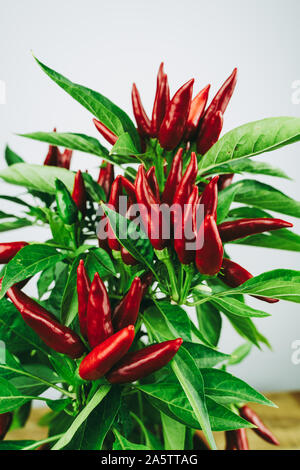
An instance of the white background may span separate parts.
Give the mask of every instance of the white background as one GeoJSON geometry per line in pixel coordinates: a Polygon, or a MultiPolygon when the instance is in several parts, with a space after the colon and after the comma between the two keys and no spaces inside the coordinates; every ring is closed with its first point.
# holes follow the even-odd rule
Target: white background
{"type": "MultiPolygon", "coordinates": [[[[48,78],[34,62],[30,51],[51,67],[77,82],[98,90],[131,114],[130,90],[133,80],[138,84],[147,111],[151,110],[155,89],[156,73],[160,62],[164,60],[173,93],[183,82],[195,76],[195,91],[208,84],[212,84],[211,97],[236,65],[239,70],[238,86],[225,116],[224,132],[246,122],[266,117],[285,115],[300,116],[300,106],[292,103],[292,82],[300,79],[299,56],[299,30],[300,2],[296,0],[228,0],[192,1],[166,0],[138,1],[54,0],[43,2],[36,0],[0,0],[0,79],[6,83],[6,104],[0,104],[0,151],[2,155],[6,143],[30,163],[42,163],[48,145],[18,137],[16,133],[51,130],[55,126],[61,131],[80,132],[99,137],[92,123],[90,114],[48,78]]],[[[256,350],[242,365],[235,367],[234,373],[260,389],[267,390],[298,389],[300,384],[300,367],[291,363],[292,342],[300,338],[299,305],[284,302],[271,306],[251,299],[251,304],[272,313],[272,317],[255,322],[270,340],[274,351],[260,352],[256,350]]],[[[233,258],[254,274],[277,268],[299,269],[299,254],[265,249],[237,246],[230,249],[233,258]]],[[[300,143],[259,157],[282,168],[297,181],[292,182],[264,177],[257,178],[275,186],[295,198],[299,198],[299,173],[300,143]]],[[[46,238],[46,230],[29,229],[1,234],[1,241],[24,239],[39,240],[46,238]]],[[[226,323],[220,346],[222,351],[229,352],[242,342],[226,323]]],[[[96,168],[99,163],[97,158],[76,152],[72,169],[96,168]]],[[[12,188],[1,182],[1,193],[13,193],[12,188]]],[[[0,166],[4,168],[4,161],[1,157],[0,166]]]]}

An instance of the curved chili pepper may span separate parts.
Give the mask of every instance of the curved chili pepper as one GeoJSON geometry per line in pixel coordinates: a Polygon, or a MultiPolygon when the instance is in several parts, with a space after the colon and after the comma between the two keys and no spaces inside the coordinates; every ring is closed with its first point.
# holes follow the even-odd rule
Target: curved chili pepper
{"type": "Polygon", "coordinates": [[[204,216],[209,215],[213,216],[216,221],[217,217],[217,213],[218,195],[218,188],[217,183],[218,185],[219,176],[215,176],[205,187],[203,192],[202,192],[200,200],[200,204],[204,204],[204,216]]]}
{"type": "Polygon", "coordinates": [[[112,145],[113,145],[117,142],[118,138],[116,134],[115,134],[109,129],[100,121],[95,118],[94,117],[93,121],[96,128],[103,137],[112,145]]]}
{"type": "Polygon", "coordinates": [[[263,439],[271,444],[277,445],[278,446],[279,445],[279,441],[277,439],[273,434],[265,425],[261,420],[257,414],[250,408],[248,406],[244,406],[239,409],[240,415],[242,417],[249,422],[255,425],[257,427],[252,430],[257,434],[263,439]]]}
{"type": "Polygon", "coordinates": [[[81,334],[86,338],[87,336],[87,313],[88,299],[91,282],[90,281],[85,268],[83,259],[81,259],[78,266],[77,271],[77,284],[78,306],[78,314],[81,334]]]}
{"type": "Polygon", "coordinates": [[[192,152],[190,162],[176,190],[173,201],[173,204],[179,204],[182,210],[184,209],[184,204],[187,198],[191,193],[193,189],[196,180],[198,168],[197,159],[195,152],[192,152]]]}
{"type": "Polygon", "coordinates": [[[197,153],[203,155],[216,143],[219,138],[223,125],[223,115],[221,111],[219,111],[214,115],[212,116],[210,120],[201,125],[201,128],[197,138],[197,153]]]}
{"type": "Polygon", "coordinates": [[[122,260],[125,264],[130,266],[134,266],[138,264],[138,262],[124,246],[121,247],[121,252],[122,260]]]}
{"type": "Polygon", "coordinates": [[[87,380],[97,380],[107,373],[128,351],[134,339],[134,325],[129,325],[129,326],[121,330],[109,337],[91,351],[82,361],[79,367],[79,374],[82,379],[87,380]]]}
{"type": "Polygon", "coordinates": [[[135,186],[137,203],[141,205],[141,217],[148,237],[155,249],[161,250],[167,245],[167,240],[163,240],[161,231],[162,227],[162,213],[159,208],[160,201],[155,196],[152,192],[146,177],[144,166],[140,164],[135,182],[135,186]]]}
{"type": "Polygon", "coordinates": [[[159,131],[160,127],[165,115],[170,99],[170,95],[168,81],[167,76],[163,70],[163,63],[161,63],[158,74],[157,79],[157,85],[155,98],[153,107],[151,125],[151,136],[156,137],[159,131]]]}
{"type": "Polygon", "coordinates": [[[51,348],[58,352],[65,354],[75,359],[81,357],[84,352],[84,346],[78,335],[69,328],[58,323],[57,319],[50,313],[40,305],[25,294],[15,285],[7,291],[6,295],[12,302],[19,311],[27,325],[34,330],[39,337],[51,348]]]}
{"type": "Polygon", "coordinates": [[[8,412],[0,414],[0,441],[3,440],[10,427],[12,421],[13,415],[11,412],[8,412]]]}
{"type": "Polygon", "coordinates": [[[160,128],[158,137],[161,147],[167,150],[174,150],[180,142],[183,136],[189,113],[190,109],[194,79],[191,79],[176,92],[169,104],[163,121],[160,128]]]}
{"type": "Polygon", "coordinates": [[[136,196],[135,189],[135,185],[125,177],[123,176],[121,176],[121,180],[122,186],[127,194],[129,198],[129,202],[128,206],[136,202],[136,196]]]}
{"type": "MultiPolygon", "coordinates": [[[[253,275],[241,266],[238,264],[224,257],[222,264],[221,272],[219,275],[220,279],[226,284],[234,288],[239,286],[245,282],[253,277],[253,275]]],[[[271,298],[254,295],[252,296],[261,300],[270,303],[275,303],[280,300],[271,298]]]]}
{"type": "MultiPolygon", "coordinates": [[[[58,157],[60,153],[58,148],[57,146],[49,145],[49,147],[48,152],[44,161],[44,165],[47,166],[58,166],[58,157]]],[[[56,128],[55,129],[54,127],[53,132],[56,132],[56,128]]]]}
{"type": "Polygon", "coordinates": [[[195,210],[195,206],[198,201],[198,190],[197,186],[195,186],[185,205],[184,212],[182,215],[181,224],[177,222],[174,227],[174,248],[177,254],[179,261],[183,264],[189,264],[194,261],[195,253],[195,249],[188,249],[188,244],[195,242],[196,236],[194,216],[195,210]],[[186,235],[187,228],[194,233],[194,238],[187,238],[186,235]]]}
{"type": "Polygon", "coordinates": [[[201,243],[201,236],[203,233],[203,245],[201,248],[197,248],[196,253],[196,265],[199,272],[204,275],[208,275],[212,276],[216,274],[220,271],[222,263],[223,255],[223,247],[222,243],[215,220],[211,215],[207,215],[204,220],[199,230],[198,238],[201,243]]]}
{"type": "Polygon", "coordinates": [[[170,171],[168,175],[164,190],[162,196],[162,202],[170,206],[172,205],[175,193],[182,178],[182,169],[183,165],[182,158],[183,150],[184,149],[180,148],[175,155],[173,159],[170,171]]]}
{"type": "Polygon", "coordinates": [[[151,133],[151,122],[148,117],[142,104],[141,100],[140,95],[136,86],[134,82],[132,89],[132,102],[133,110],[137,125],[139,132],[142,137],[146,137],[150,135],[151,133]]]}
{"type": "Polygon", "coordinates": [[[0,243],[0,264],[7,264],[24,246],[28,245],[28,243],[24,241],[17,241],[15,242],[10,242],[0,243]]]}
{"type": "Polygon", "coordinates": [[[119,330],[129,325],[135,325],[138,316],[140,305],[142,298],[142,285],[141,281],[139,277],[135,277],[131,285],[129,290],[125,296],[121,301],[115,308],[113,314],[113,324],[116,330],[119,330]]]}
{"type": "Polygon", "coordinates": [[[63,153],[59,153],[58,156],[58,162],[57,166],[63,168],[68,169],[70,168],[71,160],[73,152],[71,149],[65,149],[63,153]]]}
{"type": "Polygon", "coordinates": [[[120,362],[110,371],[106,377],[110,383],[124,383],[133,382],[142,378],[162,368],[175,356],[181,345],[183,340],[180,338],[173,340],[152,345],[135,352],[126,354],[120,362]]]}
{"type": "Polygon", "coordinates": [[[109,198],[111,187],[115,178],[114,177],[114,165],[109,162],[105,162],[103,159],[100,169],[98,179],[98,183],[103,189],[107,198],[109,198]]]}
{"type": "Polygon", "coordinates": [[[81,212],[84,215],[86,211],[86,204],[87,198],[85,186],[81,171],[79,169],[75,176],[72,197],[77,207],[81,212]]]}
{"type": "MultiPolygon", "coordinates": [[[[116,211],[117,213],[119,210],[119,199],[122,194],[122,180],[121,175],[117,176],[112,185],[111,190],[109,201],[110,208],[116,211]]],[[[111,250],[121,251],[121,246],[115,235],[113,231],[110,223],[108,221],[108,244],[111,250]]]]}
{"type": "Polygon", "coordinates": [[[241,428],[234,431],[235,433],[235,437],[237,450],[249,450],[249,446],[247,436],[246,430],[245,428],[241,428]]]}
{"type": "Polygon", "coordinates": [[[155,166],[151,166],[153,167],[150,167],[146,174],[146,177],[150,187],[155,197],[159,200],[160,196],[158,184],[155,172],[155,166]]]}
{"type": "Polygon", "coordinates": [[[219,233],[221,238],[223,242],[228,242],[256,234],[289,227],[293,227],[293,224],[280,219],[272,218],[250,218],[248,219],[240,219],[228,222],[224,222],[218,226],[219,233]]]}
{"type": "Polygon", "coordinates": [[[232,174],[223,174],[219,176],[218,185],[218,189],[219,191],[223,190],[229,186],[232,182],[233,176],[234,178],[234,173],[230,173],[232,174]]]}
{"type": "Polygon", "coordinates": [[[208,98],[210,88],[210,84],[203,89],[198,93],[192,101],[190,110],[186,125],[184,137],[186,140],[190,140],[194,137],[199,126],[200,121],[204,113],[208,98]]]}
{"type": "Polygon", "coordinates": [[[87,319],[87,334],[89,343],[92,349],[97,346],[107,338],[113,334],[113,328],[111,320],[111,307],[107,291],[105,286],[98,273],[96,273],[90,287],[88,300],[87,313],[86,317],[87,319]]]}
{"type": "Polygon", "coordinates": [[[224,114],[235,88],[237,80],[237,68],[235,68],[232,73],[217,92],[208,108],[207,109],[202,120],[201,125],[200,123],[201,128],[205,128],[207,124],[211,119],[219,111],[224,114]]]}
{"type": "Polygon", "coordinates": [[[77,207],[68,190],[64,183],[61,180],[57,179],[55,180],[56,192],[56,199],[57,209],[61,219],[65,224],[70,225],[74,224],[77,220],[78,215],[78,211],[77,207]]]}

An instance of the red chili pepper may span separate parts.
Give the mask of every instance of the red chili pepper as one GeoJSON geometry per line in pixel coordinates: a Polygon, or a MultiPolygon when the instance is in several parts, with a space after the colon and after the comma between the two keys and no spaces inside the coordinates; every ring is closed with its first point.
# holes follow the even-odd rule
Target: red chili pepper
{"type": "Polygon", "coordinates": [[[151,133],[151,122],[146,113],[141,101],[140,95],[137,88],[135,84],[133,84],[132,91],[132,102],[133,110],[137,125],[139,132],[142,137],[146,137],[150,135],[151,133]]]}
{"type": "Polygon", "coordinates": [[[107,373],[128,351],[134,339],[134,325],[129,325],[129,326],[121,330],[109,337],[91,351],[82,361],[79,367],[79,374],[82,379],[87,380],[97,380],[107,373]]]}
{"type": "Polygon", "coordinates": [[[86,211],[86,204],[87,198],[85,186],[81,171],[79,169],[75,176],[72,197],[77,207],[81,212],[84,215],[86,211]]]}
{"type": "Polygon", "coordinates": [[[199,272],[204,275],[208,275],[212,276],[216,274],[220,271],[222,263],[223,255],[223,247],[215,220],[211,215],[207,215],[204,220],[199,230],[198,234],[198,238],[199,242],[203,241],[203,245],[201,248],[197,248],[196,253],[196,265],[199,272]],[[203,233],[203,240],[201,240],[202,236],[203,233]]]}
{"type": "MultiPolygon", "coordinates": [[[[112,185],[111,190],[109,201],[110,208],[115,210],[117,213],[119,210],[119,199],[121,195],[122,197],[122,180],[121,175],[117,176],[112,185]]],[[[108,223],[108,243],[111,250],[121,251],[121,246],[116,237],[109,222],[108,223]]]]}
{"type": "Polygon", "coordinates": [[[95,118],[94,117],[93,121],[96,128],[103,137],[112,145],[113,145],[117,142],[118,138],[116,134],[115,134],[109,129],[100,121],[95,118]]]}
{"type": "Polygon", "coordinates": [[[167,204],[170,206],[172,205],[175,193],[182,178],[182,169],[183,165],[182,158],[183,150],[184,149],[180,148],[175,155],[173,159],[171,167],[165,186],[162,196],[162,202],[167,204]]]}
{"type": "Polygon", "coordinates": [[[212,116],[210,120],[201,125],[201,128],[197,138],[197,153],[203,155],[216,143],[219,138],[223,125],[223,115],[221,111],[217,111],[215,115],[212,116]]]}
{"type": "Polygon", "coordinates": [[[252,430],[261,437],[261,438],[270,443],[278,446],[279,445],[279,441],[277,439],[273,434],[265,425],[261,420],[257,414],[250,408],[247,406],[242,406],[239,411],[241,417],[248,421],[256,426],[257,427],[252,430]]]}
{"type": "Polygon", "coordinates": [[[161,63],[158,74],[157,79],[157,85],[155,98],[153,107],[151,125],[151,137],[157,137],[158,133],[166,112],[170,99],[170,95],[168,81],[167,76],[163,70],[163,63],[161,63]]]}
{"type": "Polygon", "coordinates": [[[184,136],[186,140],[191,140],[195,135],[199,126],[200,121],[204,113],[208,98],[210,88],[210,84],[209,84],[197,94],[191,103],[191,106],[187,122],[184,136]]]}
{"type": "Polygon", "coordinates": [[[201,128],[205,128],[207,124],[211,119],[219,111],[224,114],[235,88],[237,80],[237,68],[235,68],[232,73],[224,83],[218,91],[206,111],[202,120],[200,124],[201,128]]]}
{"type": "Polygon", "coordinates": [[[8,412],[0,414],[0,441],[3,440],[10,427],[12,421],[13,415],[11,412],[8,412]]]}
{"type": "Polygon", "coordinates": [[[217,183],[218,185],[219,176],[215,176],[205,187],[200,199],[200,204],[204,204],[204,216],[209,215],[213,216],[216,221],[217,217],[217,213],[218,195],[218,188],[217,183]]]}
{"type": "Polygon", "coordinates": [[[92,349],[97,346],[107,338],[113,334],[113,328],[111,318],[111,307],[107,291],[105,286],[98,273],[96,273],[90,287],[88,300],[87,313],[87,334],[89,343],[92,349]]]}
{"type": "Polygon", "coordinates": [[[103,189],[108,200],[110,193],[111,189],[114,179],[114,165],[108,162],[102,161],[102,165],[101,165],[99,174],[98,179],[98,183],[103,189]]]}
{"type": "Polygon", "coordinates": [[[289,227],[293,227],[293,224],[280,219],[272,218],[250,218],[248,219],[240,219],[228,222],[224,222],[218,226],[219,233],[221,238],[223,242],[228,242],[242,238],[252,235],[261,233],[266,231],[270,231],[289,227]]]}
{"type": "Polygon", "coordinates": [[[181,345],[183,340],[179,337],[178,339],[167,341],[149,346],[138,351],[126,354],[122,360],[107,374],[107,380],[111,383],[124,383],[133,382],[142,378],[162,368],[174,357],[181,345]]]}
{"type": "Polygon", "coordinates": [[[185,205],[184,212],[182,215],[181,223],[176,222],[174,225],[174,248],[177,254],[179,261],[183,264],[189,264],[193,262],[195,257],[195,249],[188,248],[188,244],[195,242],[196,238],[196,231],[194,215],[195,213],[195,208],[199,198],[197,185],[194,188],[187,201],[185,205]],[[187,235],[191,235],[194,234],[194,238],[188,238],[187,235]],[[192,231],[192,234],[186,234],[187,230],[192,231]]]}
{"type": "Polygon", "coordinates": [[[125,177],[123,176],[121,176],[121,180],[122,186],[127,194],[129,198],[129,206],[134,203],[136,202],[135,185],[125,177]]]}
{"type": "MultiPolygon", "coordinates": [[[[224,257],[222,264],[221,272],[219,275],[220,279],[226,284],[234,288],[239,286],[245,282],[253,277],[253,275],[241,266],[238,264],[224,257]]],[[[280,300],[276,299],[254,295],[254,297],[269,303],[275,303],[280,300]]]]}
{"type": "Polygon", "coordinates": [[[163,121],[159,131],[159,140],[161,147],[167,150],[174,150],[180,142],[183,136],[190,109],[194,79],[191,79],[176,92],[169,104],[163,121]]]}
{"type": "Polygon", "coordinates": [[[147,292],[149,287],[151,284],[153,280],[153,274],[151,271],[147,271],[149,272],[145,272],[140,278],[142,283],[142,297],[144,297],[147,292]]]}
{"type": "Polygon", "coordinates": [[[17,241],[15,242],[10,242],[0,243],[0,264],[7,264],[24,246],[28,245],[28,243],[24,241],[17,241]]]}
{"type": "Polygon", "coordinates": [[[155,249],[162,250],[166,245],[168,240],[164,240],[162,237],[162,213],[159,208],[160,202],[155,196],[152,191],[146,177],[144,166],[140,164],[135,183],[136,197],[137,203],[141,205],[141,217],[149,239],[155,249]]]}
{"type": "Polygon", "coordinates": [[[72,358],[79,358],[84,352],[84,346],[78,335],[69,328],[58,323],[57,319],[50,313],[40,305],[25,294],[15,285],[9,289],[6,294],[21,314],[24,320],[48,346],[56,351],[69,356],[72,358]]]}
{"type": "Polygon", "coordinates": [[[231,183],[234,176],[234,173],[230,174],[223,174],[219,176],[218,185],[218,189],[219,191],[223,190],[229,186],[230,186],[231,183]]]}
{"type": "Polygon", "coordinates": [[[121,251],[122,261],[127,265],[134,266],[138,264],[138,262],[124,246],[121,247],[121,251]]]}
{"type": "Polygon", "coordinates": [[[155,166],[151,166],[153,167],[150,167],[146,174],[146,177],[149,185],[155,197],[159,200],[160,197],[159,188],[155,172],[155,166]]]}
{"type": "Polygon", "coordinates": [[[237,450],[249,450],[249,446],[247,436],[246,429],[244,428],[240,429],[238,429],[234,431],[235,433],[236,444],[237,450]]]}
{"type": "Polygon", "coordinates": [[[58,156],[58,162],[57,166],[63,168],[68,169],[70,168],[71,160],[73,152],[71,149],[65,149],[63,153],[59,153],[58,156]]]}
{"type": "Polygon", "coordinates": [[[139,277],[135,277],[128,292],[118,305],[115,308],[113,314],[113,324],[116,330],[119,330],[129,325],[135,325],[138,316],[140,305],[142,298],[142,285],[141,281],[139,277]]]}
{"type": "Polygon", "coordinates": [[[236,446],[235,435],[235,431],[233,430],[229,431],[225,431],[225,450],[237,450],[236,446]]]}
{"type": "Polygon", "coordinates": [[[87,313],[88,299],[90,287],[90,281],[85,268],[83,259],[81,259],[78,266],[77,271],[77,284],[78,306],[78,314],[79,318],[80,330],[83,336],[87,339],[87,313]]]}
{"type": "Polygon", "coordinates": [[[198,168],[197,159],[195,152],[192,152],[190,162],[176,190],[173,201],[173,204],[179,204],[183,211],[184,208],[184,203],[186,202],[186,198],[190,195],[193,189],[196,180],[198,168]]]}
{"type": "MultiPolygon", "coordinates": [[[[58,166],[58,157],[60,153],[58,148],[57,146],[49,145],[49,147],[48,152],[44,161],[44,165],[47,166],[58,166]]],[[[55,129],[54,127],[53,132],[56,132],[56,128],[55,129]]]]}

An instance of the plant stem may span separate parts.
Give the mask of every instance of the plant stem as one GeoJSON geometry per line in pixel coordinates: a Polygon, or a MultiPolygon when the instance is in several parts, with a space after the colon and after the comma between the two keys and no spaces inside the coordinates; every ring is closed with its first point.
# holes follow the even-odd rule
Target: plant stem
{"type": "Polygon", "coordinates": [[[36,448],[36,447],[44,444],[50,442],[52,442],[59,439],[63,436],[63,432],[62,434],[58,434],[54,436],[49,437],[43,440],[36,442],[35,443],[25,447],[22,449],[20,450],[30,450],[36,448]]]}
{"type": "Polygon", "coordinates": [[[190,287],[193,277],[194,269],[193,264],[189,265],[183,265],[183,269],[185,270],[186,274],[183,288],[181,294],[180,299],[180,303],[184,303],[187,296],[189,292],[190,287]]]}
{"type": "Polygon", "coordinates": [[[166,248],[162,250],[155,250],[156,255],[160,261],[162,261],[166,267],[168,272],[170,282],[171,290],[171,298],[176,302],[178,302],[179,298],[178,288],[177,284],[177,280],[173,264],[172,262],[167,248],[166,248]]]}

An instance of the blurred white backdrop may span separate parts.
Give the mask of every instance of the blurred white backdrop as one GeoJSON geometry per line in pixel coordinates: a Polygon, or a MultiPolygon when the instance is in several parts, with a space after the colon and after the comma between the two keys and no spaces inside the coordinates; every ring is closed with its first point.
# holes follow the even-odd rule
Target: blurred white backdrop
{"type": "MultiPolygon", "coordinates": [[[[223,132],[249,121],[279,115],[300,116],[300,104],[292,103],[293,83],[300,78],[300,70],[298,57],[300,4],[298,0],[275,1],[271,0],[217,0],[205,1],[153,0],[149,2],[134,0],[113,0],[109,2],[98,0],[55,0],[44,2],[33,0],[0,0],[0,79],[6,88],[6,103],[0,105],[0,151],[2,156],[6,142],[27,161],[33,163],[42,163],[47,151],[47,145],[18,137],[16,133],[51,130],[55,126],[61,131],[80,132],[99,137],[92,123],[92,116],[45,75],[36,64],[31,55],[31,51],[46,64],[78,83],[99,91],[131,114],[130,91],[132,82],[136,81],[146,109],[150,112],[154,96],[156,75],[159,64],[163,59],[173,92],[190,77],[195,77],[195,90],[200,89],[208,83],[212,83],[211,97],[236,65],[239,70],[238,86],[226,113],[223,132]]],[[[292,341],[300,340],[300,314],[298,305],[284,302],[273,305],[263,304],[251,299],[251,304],[272,314],[269,318],[255,322],[272,343],[273,351],[255,351],[242,363],[231,371],[259,389],[272,391],[277,390],[300,389],[300,365],[292,365],[292,341]]],[[[251,247],[233,246],[229,251],[236,260],[254,274],[277,268],[299,269],[299,254],[251,247]]],[[[281,167],[296,181],[262,177],[256,178],[274,185],[292,197],[299,199],[299,175],[300,143],[259,157],[281,167]]],[[[43,240],[48,235],[44,229],[26,229],[1,234],[1,241],[24,239],[29,240],[43,240]]],[[[76,152],[71,169],[82,168],[97,173],[98,158],[76,152]]],[[[221,350],[229,353],[242,342],[226,323],[220,345],[221,350]]],[[[15,192],[1,181],[1,194],[15,192]]],[[[283,216],[294,223],[299,233],[300,225],[296,220],[283,216]]],[[[4,159],[0,157],[0,168],[5,166],[4,159]]]]}

